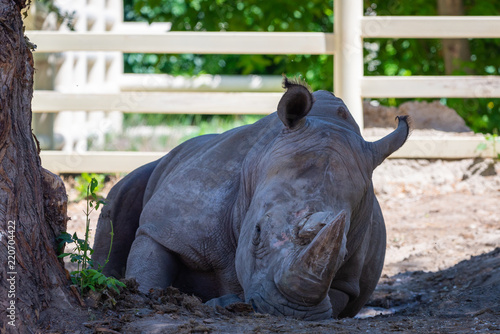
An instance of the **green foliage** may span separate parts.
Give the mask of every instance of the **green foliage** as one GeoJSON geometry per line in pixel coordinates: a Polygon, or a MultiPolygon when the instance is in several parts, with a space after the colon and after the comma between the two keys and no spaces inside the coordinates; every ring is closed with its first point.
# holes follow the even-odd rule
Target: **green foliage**
{"type": "MultiPolygon", "coordinates": [[[[125,0],[125,20],[154,21],[172,22],[172,30],[213,31],[296,31],[329,32],[333,31],[333,0],[315,0],[304,2],[294,2],[279,0],[266,1],[262,0],[238,1],[219,0],[215,1],[203,0],[188,1],[180,0],[165,1],[157,0],[125,0]]],[[[129,54],[125,56],[125,70],[137,73],[167,73],[175,75],[222,74],[286,74],[290,76],[303,75],[314,90],[321,89],[333,90],[333,57],[324,55],[175,55],[129,54]]],[[[364,44],[365,66],[365,75],[443,75],[445,71],[441,39],[366,39],[364,44]]],[[[464,118],[468,126],[477,132],[489,132],[500,131],[500,99],[441,99],[445,104],[454,109],[464,118]]],[[[500,39],[470,39],[469,43],[471,51],[471,60],[460,62],[454,75],[463,75],[467,73],[478,75],[500,74],[500,39]]],[[[436,0],[395,1],[391,0],[364,0],[365,15],[437,15],[436,0]]],[[[500,2],[491,0],[463,0],[466,15],[500,15],[500,2]]],[[[382,104],[396,106],[409,99],[379,99],[382,104]]]]}
{"type": "Polygon", "coordinates": [[[213,117],[206,121],[199,123],[199,127],[198,131],[185,136],[181,140],[181,142],[185,141],[192,138],[202,135],[216,133],[221,133],[229,130],[236,127],[254,123],[264,116],[260,115],[244,115],[246,116],[217,117],[213,117]]]}
{"type": "Polygon", "coordinates": [[[113,242],[113,226],[111,222],[111,242],[107,258],[103,266],[99,265],[97,269],[94,269],[94,264],[91,258],[93,251],[88,242],[90,230],[90,214],[95,210],[99,209],[100,206],[106,204],[103,200],[98,198],[96,192],[99,186],[98,182],[95,178],[91,178],[90,182],[88,183],[86,196],[87,200],[87,205],[85,213],[86,217],[86,223],[85,238],[81,239],[77,236],[76,232],[72,235],[66,232],[61,234],[58,238],[59,243],[58,247],[60,253],[66,245],[74,244],[74,248],[72,252],[63,253],[58,256],[60,258],[69,257],[71,263],[77,263],[77,270],[71,272],[70,276],[72,283],[78,286],[82,295],[89,290],[96,291],[102,291],[106,289],[112,289],[119,293],[118,287],[125,287],[125,284],[113,277],[108,277],[101,273],[109,260],[113,242]]]}
{"type": "Polygon", "coordinates": [[[134,20],[172,22],[172,30],[179,31],[183,30],[212,31],[333,31],[333,1],[315,0],[304,2],[295,2],[280,0],[267,1],[261,0],[240,1],[218,0],[214,1],[202,0],[187,1],[179,0],[162,1],[158,0],[125,0],[125,20],[134,20]]]}
{"type": "Polygon", "coordinates": [[[105,180],[106,175],[104,174],[87,173],[83,173],[79,176],[75,177],[75,188],[78,192],[78,196],[77,200],[88,199],[89,194],[88,191],[88,185],[93,184],[93,180],[96,182],[95,187],[91,193],[92,194],[97,193],[101,191],[105,180]]]}
{"type": "MultiPolygon", "coordinates": [[[[202,0],[186,2],[182,0],[165,1],[153,0],[125,0],[125,20],[156,22],[172,22],[172,30],[177,31],[299,31],[333,32],[333,1],[314,0],[302,3],[279,0],[267,1],[257,0],[241,2],[223,0],[213,1],[202,0]]],[[[127,54],[125,58],[125,71],[137,73],[167,73],[176,75],[223,74],[279,74],[286,73],[290,76],[304,75],[313,89],[333,89],[333,57],[326,55],[207,55],[185,54],[180,55],[162,54],[127,54]]]]}
{"type": "Polygon", "coordinates": [[[188,127],[197,125],[199,129],[196,133],[197,136],[206,134],[215,133],[228,130],[237,126],[251,124],[265,116],[261,115],[227,115],[224,117],[211,115],[191,114],[126,114],[124,118],[125,126],[130,127],[145,125],[150,126],[167,125],[177,128],[188,127]]]}

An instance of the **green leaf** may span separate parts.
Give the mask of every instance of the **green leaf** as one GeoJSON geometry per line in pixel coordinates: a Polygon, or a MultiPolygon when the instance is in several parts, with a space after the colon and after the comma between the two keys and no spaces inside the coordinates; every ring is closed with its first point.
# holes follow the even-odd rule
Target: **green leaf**
{"type": "Polygon", "coordinates": [[[70,256],[71,262],[80,262],[80,264],[83,260],[83,258],[80,254],[76,254],[72,253],[68,256],[70,256]]]}
{"type": "Polygon", "coordinates": [[[481,152],[487,149],[487,144],[485,143],[481,143],[477,145],[476,150],[476,151],[481,152]]]}
{"type": "Polygon", "coordinates": [[[73,241],[71,234],[65,232],[61,234],[57,237],[57,240],[59,240],[64,243],[72,243],[73,241]]]}
{"type": "Polygon", "coordinates": [[[73,240],[70,234],[66,232],[64,232],[56,238],[59,242],[57,246],[57,252],[59,253],[63,251],[66,244],[70,244],[73,243],[73,240]]]}
{"type": "Polygon", "coordinates": [[[111,288],[116,292],[119,293],[119,290],[117,286],[113,284],[114,285],[108,286],[111,288]]]}
{"type": "Polygon", "coordinates": [[[88,243],[89,242],[85,242],[85,239],[77,239],[76,241],[81,248],[84,248],[86,245],[88,250],[90,247],[88,243]]]}
{"type": "Polygon", "coordinates": [[[93,269],[86,269],[87,272],[92,274],[93,275],[100,274],[97,270],[93,269]]]}
{"type": "MultiPolygon", "coordinates": [[[[95,193],[95,190],[98,186],[98,182],[94,177],[91,179],[90,186],[90,193],[93,194],[95,193]]],[[[94,194],[93,196],[95,196],[94,194]]]]}
{"type": "Polygon", "coordinates": [[[102,275],[102,273],[100,277],[99,275],[98,281],[97,279],[99,285],[105,284],[103,283],[107,280],[106,279],[105,275],[102,275]]]}

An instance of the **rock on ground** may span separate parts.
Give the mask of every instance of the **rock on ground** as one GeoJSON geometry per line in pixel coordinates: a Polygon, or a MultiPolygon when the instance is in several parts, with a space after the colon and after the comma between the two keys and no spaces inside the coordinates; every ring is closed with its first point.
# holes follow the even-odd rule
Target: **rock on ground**
{"type": "Polygon", "coordinates": [[[464,120],[457,114],[455,110],[443,105],[439,101],[427,102],[422,102],[412,101],[404,103],[398,107],[388,107],[374,104],[370,101],[364,101],[363,106],[365,128],[389,128],[394,126],[395,122],[395,117],[399,115],[409,115],[412,120],[411,125],[413,129],[430,129],[447,132],[470,132],[471,130],[466,125],[464,120]]]}

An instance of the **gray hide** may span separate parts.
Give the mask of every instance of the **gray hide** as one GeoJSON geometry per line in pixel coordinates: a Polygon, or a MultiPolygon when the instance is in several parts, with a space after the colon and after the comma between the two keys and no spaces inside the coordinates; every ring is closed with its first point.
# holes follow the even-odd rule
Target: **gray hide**
{"type": "Polygon", "coordinates": [[[103,264],[108,252],[110,221],[114,224],[115,239],[110,260],[105,269],[105,274],[135,278],[143,292],[172,285],[187,293],[193,293],[212,305],[225,305],[242,299],[259,312],[310,320],[354,316],[366,302],[376,285],[383,266],[386,239],[384,220],[372,186],[372,172],[386,157],[403,145],[409,133],[408,118],[398,116],[398,127],[394,132],[376,142],[367,142],[361,137],[359,129],[344,103],[330,92],[318,91],[311,94],[305,86],[285,80],[286,92],[279,103],[278,111],[251,125],[236,128],[222,134],[197,137],[179,146],[160,160],[141,167],[124,178],[111,191],[99,220],[96,237],[94,260],[103,264]]]}

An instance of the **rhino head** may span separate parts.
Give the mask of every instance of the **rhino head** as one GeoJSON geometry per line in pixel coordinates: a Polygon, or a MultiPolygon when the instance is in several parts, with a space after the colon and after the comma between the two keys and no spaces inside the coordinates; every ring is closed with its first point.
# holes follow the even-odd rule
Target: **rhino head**
{"type": "Polygon", "coordinates": [[[387,157],[404,143],[409,133],[409,128],[405,118],[399,118],[398,128],[392,133],[376,142],[367,142],[361,137],[359,129],[344,103],[330,92],[318,91],[313,94],[302,84],[291,82],[285,79],[286,92],[279,103],[277,113],[282,125],[281,133],[258,154],[249,153],[243,166],[242,177],[242,195],[245,209],[236,233],[238,240],[235,263],[238,279],[244,291],[245,300],[259,312],[311,320],[325,319],[332,316],[332,304],[328,292],[337,272],[349,256],[350,231],[359,230],[370,221],[374,198],[371,178],[373,170],[387,157]]]}

